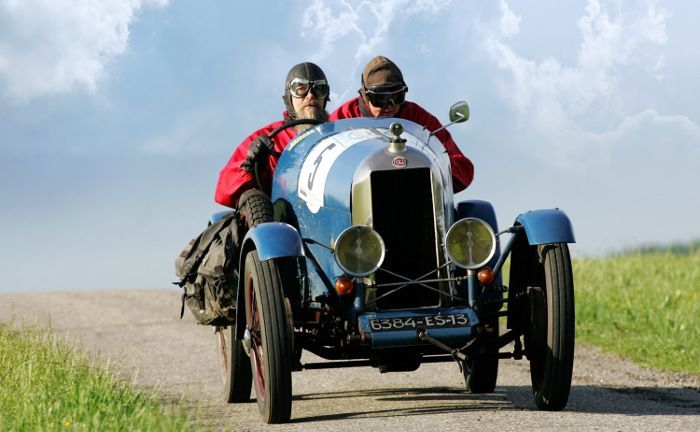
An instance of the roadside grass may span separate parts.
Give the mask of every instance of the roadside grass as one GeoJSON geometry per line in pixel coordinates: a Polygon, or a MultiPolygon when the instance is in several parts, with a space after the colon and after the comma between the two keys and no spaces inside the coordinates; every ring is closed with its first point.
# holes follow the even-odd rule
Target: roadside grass
{"type": "Polygon", "coordinates": [[[68,346],[47,331],[33,328],[13,329],[7,324],[0,324],[0,430],[17,431],[183,431],[192,429],[183,410],[171,404],[163,405],[157,396],[135,390],[114,375],[107,369],[88,359],[86,354],[68,346]]]}
{"type": "Polygon", "coordinates": [[[577,341],[594,344],[608,352],[623,356],[638,364],[667,370],[700,375],[700,252],[677,254],[672,251],[662,252],[658,251],[595,259],[573,259],[576,302],[576,323],[577,341]]]}

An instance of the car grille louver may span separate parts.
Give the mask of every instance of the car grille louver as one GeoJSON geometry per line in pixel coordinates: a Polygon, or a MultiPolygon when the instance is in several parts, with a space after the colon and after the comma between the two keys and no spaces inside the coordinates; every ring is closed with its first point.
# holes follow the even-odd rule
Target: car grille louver
{"type": "MultiPolygon", "coordinates": [[[[373,227],[383,238],[386,248],[386,255],[382,268],[411,279],[416,279],[436,269],[438,265],[435,231],[435,215],[433,201],[430,169],[425,168],[384,171],[376,171],[371,174],[372,218],[373,227]]],[[[381,310],[418,308],[439,305],[441,296],[436,292],[418,284],[410,284],[402,289],[377,301],[377,308],[381,310]]],[[[380,270],[374,274],[377,285],[402,281],[402,279],[380,270]]],[[[381,296],[397,287],[377,287],[376,298],[381,296]]],[[[434,288],[439,288],[437,283],[429,284],[434,288]]]]}

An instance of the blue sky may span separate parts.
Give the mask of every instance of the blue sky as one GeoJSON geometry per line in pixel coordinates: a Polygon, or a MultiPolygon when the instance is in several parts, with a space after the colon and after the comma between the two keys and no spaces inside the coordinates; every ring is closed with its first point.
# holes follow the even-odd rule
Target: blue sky
{"type": "Polygon", "coordinates": [[[330,110],[356,94],[363,65],[379,53],[393,59],[402,69],[409,88],[408,98],[422,105],[444,121],[451,103],[467,99],[473,112],[469,123],[451,128],[455,141],[476,166],[475,183],[456,197],[486,199],[495,205],[501,226],[509,225],[521,211],[559,206],[572,218],[578,243],[571,248],[576,255],[600,255],[636,245],[700,239],[700,103],[698,32],[699,5],[684,1],[496,1],[398,0],[376,1],[277,1],[263,2],[148,0],[0,0],[0,268],[4,276],[0,292],[141,288],[167,288],[174,278],[173,261],[181,246],[201,229],[210,213],[221,208],[212,201],[217,175],[237,144],[251,131],[281,117],[283,80],[291,65],[311,59],[324,69],[332,86],[330,110]]]}

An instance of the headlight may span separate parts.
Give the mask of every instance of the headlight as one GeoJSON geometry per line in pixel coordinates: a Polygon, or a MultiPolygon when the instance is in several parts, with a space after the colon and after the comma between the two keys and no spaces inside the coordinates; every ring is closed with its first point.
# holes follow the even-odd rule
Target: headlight
{"type": "Polygon", "coordinates": [[[487,223],[480,219],[474,218],[465,218],[455,223],[449,230],[446,237],[447,251],[448,255],[455,264],[466,269],[476,269],[486,264],[494,255],[496,248],[496,240],[495,235],[491,227],[487,223]]]}
{"type": "Polygon", "coordinates": [[[385,249],[383,241],[380,235],[370,227],[357,225],[346,229],[339,235],[335,243],[334,252],[335,259],[342,270],[353,276],[366,276],[376,271],[382,264],[385,254],[385,249]]]}

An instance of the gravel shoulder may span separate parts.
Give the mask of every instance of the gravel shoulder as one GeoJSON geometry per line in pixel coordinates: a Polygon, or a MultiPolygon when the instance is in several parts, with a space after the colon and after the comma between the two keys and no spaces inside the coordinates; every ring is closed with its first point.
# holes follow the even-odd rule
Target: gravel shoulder
{"type": "MultiPolygon", "coordinates": [[[[461,374],[454,363],[426,364],[416,372],[382,374],[369,367],[301,371],[294,374],[294,404],[291,424],[266,426],[259,422],[255,403],[229,405],[220,401],[221,380],[219,375],[215,336],[212,328],[196,325],[186,309],[184,319],[180,320],[180,292],[174,290],[127,290],[26,294],[0,294],[0,321],[21,325],[49,326],[70,343],[98,356],[136,386],[156,390],[166,399],[180,401],[188,406],[195,406],[199,417],[217,430],[256,431],[345,431],[349,430],[458,431],[476,427],[482,430],[516,431],[535,430],[694,431],[700,430],[700,377],[645,369],[586,346],[577,346],[572,390],[567,409],[561,412],[537,412],[531,396],[528,364],[524,361],[505,360],[500,363],[498,386],[494,394],[472,395],[465,391],[461,374]]],[[[321,360],[305,352],[301,362],[316,362],[321,360]]]]}

